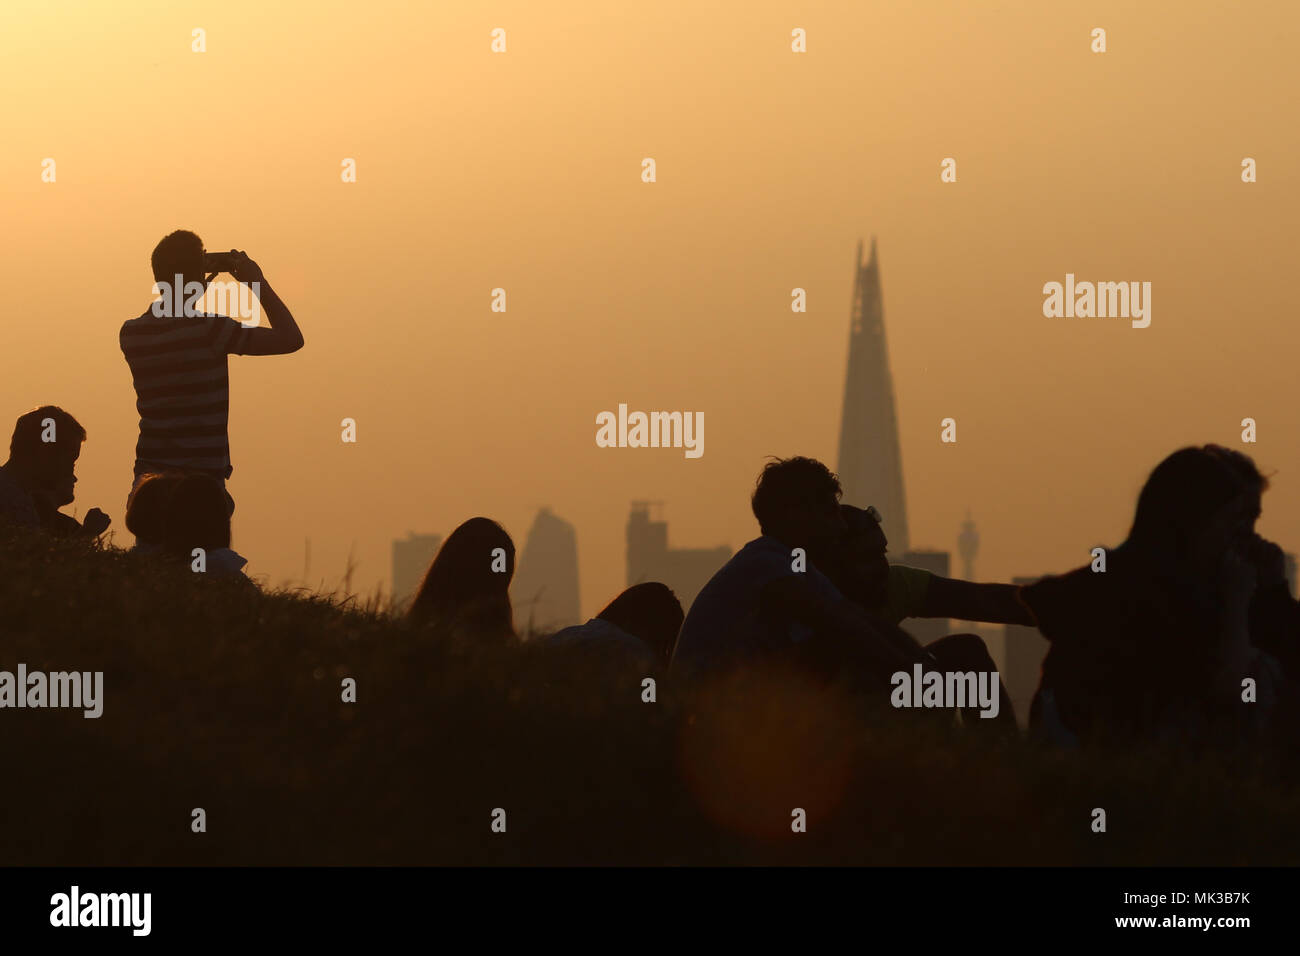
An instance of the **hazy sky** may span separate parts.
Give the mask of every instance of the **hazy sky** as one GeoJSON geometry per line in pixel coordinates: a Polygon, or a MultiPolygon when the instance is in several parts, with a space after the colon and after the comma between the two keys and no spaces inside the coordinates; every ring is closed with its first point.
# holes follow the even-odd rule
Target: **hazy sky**
{"type": "Polygon", "coordinates": [[[139,419],[117,329],[151,302],[150,250],[169,230],[191,228],[213,249],[246,249],[296,315],[308,344],[295,356],[230,359],[235,547],[274,583],[303,577],[304,539],[312,538],[311,584],[335,587],[355,544],[354,591],[388,582],[390,542],[410,530],[444,533],[475,513],[500,519],[521,546],[537,507],[547,505],[577,526],[583,610],[592,614],[624,584],[624,527],[632,498],[664,499],[673,545],[737,547],[757,534],[747,499],[765,455],[812,454],[835,466],[856,241],[877,235],[913,545],[952,549],[967,507],[983,535],[976,573],[985,580],[1068,569],[1124,535],[1141,482],[1158,459],[1183,444],[1216,441],[1243,448],[1274,476],[1260,528],[1292,551],[1300,548],[1300,425],[1294,292],[1300,189],[1296,4],[992,2],[461,3],[5,2],[0,5],[0,280],[8,294],[0,421],[47,401],[63,405],[87,426],[75,512],[99,505],[122,527],[139,419]],[[1152,323],[1043,317],[1043,285],[1070,272],[1080,280],[1152,282],[1152,323]],[[705,451],[597,448],[595,416],[624,402],[632,409],[705,412],[705,451]],[[1241,418],[1258,421],[1258,444],[1241,446],[1241,418]],[[941,418],[957,419],[958,443],[940,443],[941,418]],[[790,312],[792,288],[808,290],[809,312],[790,312]],[[942,158],[956,158],[958,182],[940,183],[942,158]],[[1258,183],[1241,183],[1242,158],[1258,161],[1258,183]],[[1106,28],[1108,52],[1090,52],[1092,28],[1106,28]],[[357,420],[357,444],[340,441],[342,418],[357,420]],[[807,54],[790,52],[793,28],[807,30],[807,54]],[[507,53],[490,52],[492,28],[506,29],[507,53]],[[490,312],[493,288],[506,288],[508,312],[490,312]],[[641,182],[642,157],[656,159],[658,182],[641,182]],[[357,183],[340,181],[343,158],[356,159],[357,183]],[[205,29],[207,53],[191,52],[193,28],[205,29]],[[40,181],[44,158],[56,159],[57,182],[40,181]]]}

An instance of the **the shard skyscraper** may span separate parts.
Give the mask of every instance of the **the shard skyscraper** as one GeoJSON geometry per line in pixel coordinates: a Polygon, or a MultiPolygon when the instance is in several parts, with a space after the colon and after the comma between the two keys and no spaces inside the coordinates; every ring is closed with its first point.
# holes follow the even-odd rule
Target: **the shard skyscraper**
{"type": "Polygon", "coordinates": [[[900,555],[910,548],[898,427],[883,318],[882,295],[875,240],[873,236],[869,261],[863,264],[861,240],[857,247],[848,357],[837,470],[843,486],[843,501],[862,508],[873,504],[881,513],[891,555],[900,555]]]}

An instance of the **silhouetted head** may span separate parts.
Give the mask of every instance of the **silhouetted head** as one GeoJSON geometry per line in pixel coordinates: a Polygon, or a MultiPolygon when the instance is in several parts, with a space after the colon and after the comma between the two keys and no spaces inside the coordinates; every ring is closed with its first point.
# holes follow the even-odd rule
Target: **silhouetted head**
{"type": "Polygon", "coordinates": [[[182,479],[181,473],[176,472],[146,474],[131,493],[125,517],[126,526],[140,544],[164,545],[166,541],[167,507],[171,495],[182,479]]]}
{"type": "Polygon", "coordinates": [[[838,504],[842,491],[837,477],[821,462],[805,457],[796,457],[788,459],[774,459],[765,466],[757,481],[752,498],[752,508],[763,532],[793,547],[802,547],[809,551],[824,551],[838,541],[846,527],[838,504]]]}
{"type": "Polygon", "coordinates": [[[19,417],[12,435],[8,465],[25,488],[33,494],[41,494],[57,508],[72,503],[75,495],[75,465],[87,435],[86,431],[74,417],[57,406],[47,405],[35,409],[19,417]]]}
{"type": "Polygon", "coordinates": [[[509,597],[509,586],[515,570],[515,547],[509,535],[501,525],[485,517],[475,517],[463,523],[451,533],[438,551],[411,605],[408,615],[414,620],[469,632],[487,630],[489,637],[513,634],[512,610],[509,597]]]}
{"type": "Polygon", "coordinates": [[[160,241],[153,251],[151,259],[153,276],[157,283],[171,285],[177,274],[181,275],[183,285],[198,281],[206,289],[204,262],[205,249],[202,240],[192,231],[178,230],[169,234],[160,241]]]}
{"type": "Polygon", "coordinates": [[[829,577],[843,593],[856,595],[870,608],[885,602],[887,595],[889,565],[887,557],[887,538],[881,525],[879,513],[872,507],[863,509],[841,503],[840,509],[847,528],[835,547],[824,557],[814,553],[813,559],[818,568],[829,577]]]}
{"type": "Polygon", "coordinates": [[[1254,537],[1254,524],[1261,511],[1261,495],[1269,484],[1248,456],[1220,445],[1182,448],[1168,456],[1152,472],[1141,491],[1127,543],[1150,555],[1207,574],[1228,549],[1246,549],[1254,537]]]}
{"type": "Polygon", "coordinates": [[[189,557],[195,547],[210,551],[229,547],[231,542],[231,522],[226,495],[221,482],[207,475],[185,475],[175,482],[165,506],[165,544],[168,551],[189,557]]]}
{"type": "Polygon", "coordinates": [[[671,589],[660,582],[646,582],[629,587],[596,616],[638,638],[650,647],[660,662],[666,665],[669,661],[684,618],[682,606],[671,589]]]}

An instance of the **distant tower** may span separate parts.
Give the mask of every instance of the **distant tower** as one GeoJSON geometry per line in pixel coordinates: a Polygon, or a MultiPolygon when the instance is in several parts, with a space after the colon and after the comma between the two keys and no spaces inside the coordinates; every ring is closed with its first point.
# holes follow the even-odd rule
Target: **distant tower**
{"type": "Polygon", "coordinates": [[[517,630],[524,634],[549,632],[580,622],[578,567],[575,527],[543,506],[535,517],[519,560],[518,569],[510,590],[517,630]]]}
{"type": "Polygon", "coordinates": [[[875,241],[873,236],[870,261],[863,265],[861,240],[857,248],[849,346],[837,471],[841,480],[845,502],[862,508],[873,504],[881,513],[891,552],[907,552],[910,546],[897,422],[884,326],[881,288],[875,241]]]}
{"type": "Polygon", "coordinates": [[[964,579],[968,581],[974,581],[974,560],[978,552],[979,542],[979,535],[968,509],[967,515],[958,539],[958,551],[963,561],[964,579]]]}

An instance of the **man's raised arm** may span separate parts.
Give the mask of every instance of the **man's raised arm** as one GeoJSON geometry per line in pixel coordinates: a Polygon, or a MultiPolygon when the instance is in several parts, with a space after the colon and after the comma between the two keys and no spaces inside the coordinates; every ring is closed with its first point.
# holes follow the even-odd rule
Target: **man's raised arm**
{"type": "Polygon", "coordinates": [[[247,355],[275,355],[293,353],[304,346],[304,338],[291,312],[270,286],[259,266],[240,250],[233,250],[237,258],[230,272],[236,280],[249,284],[257,294],[270,327],[249,329],[241,353],[247,355]]]}

